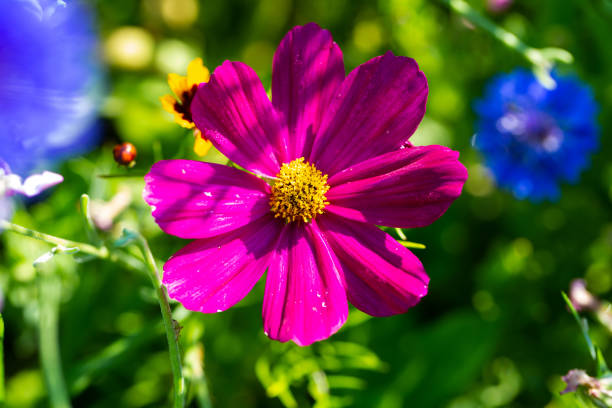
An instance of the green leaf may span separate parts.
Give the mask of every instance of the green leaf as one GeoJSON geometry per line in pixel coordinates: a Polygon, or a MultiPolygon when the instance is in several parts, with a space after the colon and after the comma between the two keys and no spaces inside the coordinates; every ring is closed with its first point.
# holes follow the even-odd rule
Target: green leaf
{"type": "Polygon", "coordinates": [[[586,342],[590,353],[592,358],[597,362],[597,356],[594,344],[593,343],[588,332],[588,324],[587,320],[579,316],[571,301],[566,294],[562,290],[562,296],[571,312],[581,329],[586,342]]]}
{"type": "Polygon", "coordinates": [[[612,374],[609,369],[604,358],[600,348],[596,346],[595,345],[596,351],[597,377],[601,377],[608,374],[612,374]]]}

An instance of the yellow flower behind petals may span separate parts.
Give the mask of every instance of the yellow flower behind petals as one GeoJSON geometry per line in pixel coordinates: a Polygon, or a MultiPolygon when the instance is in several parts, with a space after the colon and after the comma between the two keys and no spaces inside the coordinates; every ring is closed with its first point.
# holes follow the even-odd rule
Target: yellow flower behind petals
{"type": "Polygon", "coordinates": [[[197,155],[201,157],[207,154],[207,153],[212,146],[212,144],[209,140],[204,137],[198,129],[195,129],[194,132],[195,140],[194,147],[194,151],[197,155]]]}
{"type": "Polygon", "coordinates": [[[174,115],[174,121],[181,126],[187,129],[193,129],[196,125],[192,122],[184,119],[183,114],[179,110],[175,109],[175,105],[179,102],[171,95],[167,94],[160,98],[162,104],[162,108],[166,111],[174,115]]]}
{"type": "Polygon", "coordinates": [[[200,83],[207,82],[210,78],[210,71],[204,66],[201,58],[197,58],[190,62],[187,68],[187,75],[183,76],[175,73],[168,74],[168,84],[174,95],[167,94],[161,97],[160,101],[164,110],[174,115],[175,122],[184,128],[189,129],[194,129],[195,142],[194,145],[194,151],[200,156],[206,155],[212,144],[207,140],[195,126],[191,115],[190,106],[200,83]]]}
{"type": "Polygon", "coordinates": [[[204,66],[201,58],[196,58],[188,64],[187,73],[187,82],[189,87],[192,87],[194,85],[198,85],[204,82],[208,82],[210,78],[210,73],[207,67],[204,66]]]}

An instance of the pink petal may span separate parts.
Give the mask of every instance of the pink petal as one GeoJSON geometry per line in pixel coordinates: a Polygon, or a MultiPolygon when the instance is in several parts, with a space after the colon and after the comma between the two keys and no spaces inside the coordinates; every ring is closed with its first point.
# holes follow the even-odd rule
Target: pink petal
{"type": "Polygon", "coordinates": [[[328,109],[314,143],[310,159],[325,174],[332,175],[352,165],[368,159],[400,148],[415,131],[424,114],[428,90],[426,78],[413,59],[394,55],[390,51],[361,65],[351,72],[340,87],[334,100],[328,109]]]}
{"type": "Polygon", "coordinates": [[[355,220],[380,225],[407,228],[427,226],[442,215],[460,194],[467,177],[467,170],[458,160],[458,153],[445,147],[432,145],[406,148],[376,157],[348,168],[328,179],[331,187],[326,196],[331,204],[326,207],[327,211],[355,220]]]}
{"type": "Polygon", "coordinates": [[[336,216],[326,214],[317,218],[321,230],[341,263],[349,301],[361,311],[374,316],[387,316],[405,312],[426,295],[429,279],[417,257],[387,234],[375,226],[343,219],[336,216]]]}
{"type": "Polygon", "coordinates": [[[225,311],[246,296],[261,277],[267,267],[283,225],[269,215],[241,228],[220,236],[197,240],[189,244],[174,255],[165,263],[163,281],[168,290],[170,297],[180,302],[186,309],[207,313],[225,311]]]}
{"type": "Polygon", "coordinates": [[[277,111],[283,115],[288,128],[289,142],[289,160],[300,157],[308,157],[314,137],[321,123],[322,118],[338,88],[345,77],[344,65],[341,50],[333,40],[331,34],[314,23],[293,28],[282,40],[274,56],[272,82],[272,102],[277,111]]]}
{"type": "Polygon", "coordinates": [[[209,83],[201,83],[190,107],[195,124],[214,145],[218,149],[231,160],[250,171],[270,176],[276,176],[280,168],[280,164],[286,161],[286,131],[282,129],[281,123],[256,73],[248,66],[239,62],[226,61],[212,73],[209,83]]]}
{"type": "Polygon", "coordinates": [[[348,305],[346,295],[339,274],[337,261],[327,244],[323,240],[316,224],[313,220],[306,226],[293,223],[286,225],[283,232],[268,271],[263,308],[264,331],[271,338],[283,342],[291,340],[302,347],[327,338],[338,330],[345,323],[348,313],[348,305]]]}
{"type": "Polygon", "coordinates": [[[145,178],[144,200],[153,208],[152,214],[159,226],[167,233],[186,239],[211,237],[243,226],[258,218],[270,213],[269,200],[270,188],[264,181],[246,172],[223,165],[187,160],[168,160],[155,163],[145,178]]]}

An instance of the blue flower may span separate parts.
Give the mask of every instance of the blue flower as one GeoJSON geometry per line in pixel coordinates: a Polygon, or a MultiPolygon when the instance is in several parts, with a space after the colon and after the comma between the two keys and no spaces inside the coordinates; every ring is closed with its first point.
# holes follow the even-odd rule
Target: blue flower
{"type": "Polygon", "coordinates": [[[576,183],[580,174],[589,164],[590,155],[598,146],[599,129],[596,120],[598,108],[590,88],[574,76],[560,76],[554,71],[552,75],[558,85],[552,90],[544,88],[530,71],[518,69],[511,73],[493,78],[488,85],[483,99],[476,102],[475,107],[478,118],[474,145],[483,155],[499,186],[508,189],[519,199],[529,198],[533,201],[554,200],[560,197],[560,182],[576,183]]]}
{"type": "Polygon", "coordinates": [[[86,151],[97,143],[97,133],[91,130],[99,97],[101,67],[98,58],[97,39],[91,15],[85,7],[77,2],[52,0],[0,0],[0,159],[6,162],[15,173],[25,176],[32,171],[51,167],[63,159],[86,151]]]}

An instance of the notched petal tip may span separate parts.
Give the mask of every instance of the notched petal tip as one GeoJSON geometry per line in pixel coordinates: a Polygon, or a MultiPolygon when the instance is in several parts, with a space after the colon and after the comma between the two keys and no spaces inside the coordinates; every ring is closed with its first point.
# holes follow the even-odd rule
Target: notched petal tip
{"type": "Polygon", "coordinates": [[[328,107],[345,77],[344,63],[341,50],[333,40],[331,33],[314,23],[310,23],[303,26],[294,27],[282,40],[274,55],[272,81],[272,102],[288,130],[288,159],[292,160],[299,157],[308,157],[316,134],[328,107]]]}
{"type": "Polygon", "coordinates": [[[370,159],[339,172],[329,179],[329,183],[332,187],[326,195],[331,204],[327,207],[328,211],[349,219],[390,227],[413,228],[429,225],[443,214],[460,195],[467,177],[467,169],[458,159],[458,152],[442,146],[431,145],[405,148],[370,159]]]}
{"type": "Polygon", "coordinates": [[[318,220],[324,235],[341,263],[343,276],[349,301],[360,310],[370,315],[380,317],[389,316],[406,312],[409,308],[413,307],[427,294],[429,279],[420,260],[410,251],[376,226],[347,220],[333,216],[324,216],[318,220]]]}
{"type": "Polygon", "coordinates": [[[265,333],[272,339],[282,342],[291,341],[300,346],[305,346],[326,339],[338,331],[346,321],[348,314],[348,302],[340,276],[338,261],[319,233],[314,221],[306,227],[293,224],[287,225],[277,245],[275,254],[271,260],[267,279],[262,313],[265,333]]]}
{"type": "Polygon", "coordinates": [[[215,69],[208,82],[200,84],[191,105],[191,113],[196,127],[206,135],[220,152],[237,164],[254,173],[274,177],[278,172],[285,156],[282,149],[286,131],[282,126],[279,118],[271,103],[261,82],[254,70],[244,63],[226,60],[215,69]]]}
{"type": "Polygon", "coordinates": [[[304,40],[312,39],[321,33],[328,39],[333,41],[331,32],[328,30],[323,28],[318,24],[314,22],[310,22],[303,25],[294,26],[285,36],[286,39],[290,35],[294,36],[297,35],[302,36],[304,40]]]}
{"type": "Polygon", "coordinates": [[[330,176],[346,168],[373,157],[400,149],[414,132],[425,114],[428,89],[426,77],[413,59],[401,56],[395,56],[390,51],[383,55],[372,59],[354,69],[346,78],[338,90],[326,113],[312,149],[310,160],[330,176]]]}

